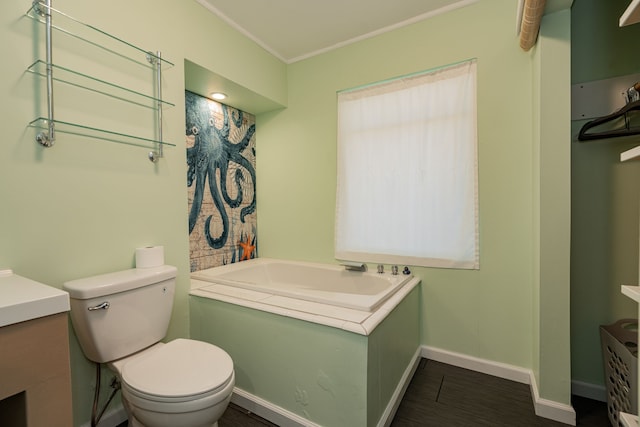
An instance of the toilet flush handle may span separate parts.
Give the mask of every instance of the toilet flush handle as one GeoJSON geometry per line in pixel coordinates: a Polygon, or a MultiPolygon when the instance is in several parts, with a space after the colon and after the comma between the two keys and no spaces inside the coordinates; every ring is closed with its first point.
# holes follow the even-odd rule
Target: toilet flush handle
{"type": "Polygon", "coordinates": [[[98,305],[92,307],[88,307],[88,311],[104,310],[109,308],[110,307],[110,303],[107,301],[104,302],[98,305]]]}

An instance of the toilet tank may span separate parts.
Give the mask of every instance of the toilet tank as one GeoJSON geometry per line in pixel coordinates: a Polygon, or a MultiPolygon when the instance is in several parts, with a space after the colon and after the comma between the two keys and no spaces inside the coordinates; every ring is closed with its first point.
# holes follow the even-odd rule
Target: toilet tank
{"type": "Polygon", "coordinates": [[[159,267],[132,269],[74,280],[65,283],[62,288],[69,293],[70,299],[72,324],[85,356],[90,360],[100,363],[110,362],[132,354],[162,340],[166,334],[171,315],[175,290],[176,267],[165,265],[159,267]]]}

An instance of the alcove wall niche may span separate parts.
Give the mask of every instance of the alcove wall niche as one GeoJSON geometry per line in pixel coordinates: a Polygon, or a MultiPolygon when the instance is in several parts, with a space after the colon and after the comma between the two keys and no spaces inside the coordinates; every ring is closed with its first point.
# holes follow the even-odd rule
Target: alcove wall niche
{"type": "Polygon", "coordinates": [[[190,268],[192,272],[253,258],[258,255],[256,188],[256,114],[283,108],[283,106],[195,63],[185,60],[185,140],[188,168],[186,182],[188,189],[188,210],[190,249],[190,268]],[[210,98],[213,92],[226,94],[226,99],[216,101],[210,98]]]}

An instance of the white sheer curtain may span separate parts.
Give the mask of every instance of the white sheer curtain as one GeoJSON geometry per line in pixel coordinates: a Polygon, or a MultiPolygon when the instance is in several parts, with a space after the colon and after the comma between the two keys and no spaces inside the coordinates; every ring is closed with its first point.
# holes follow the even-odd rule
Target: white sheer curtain
{"type": "Polygon", "coordinates": [[[471,61],[338,94],[338,157],[335,241],[336,259],[451,268],[479,269],[478,241],[476,60],[471,61]]]}

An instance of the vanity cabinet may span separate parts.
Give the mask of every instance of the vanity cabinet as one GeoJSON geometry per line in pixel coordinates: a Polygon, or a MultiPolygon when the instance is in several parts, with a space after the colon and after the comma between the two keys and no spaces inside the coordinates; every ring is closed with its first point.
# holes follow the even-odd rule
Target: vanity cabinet
{"type": "Polygon", "coordinates": [[[73,425],[68,326],[67,313],[56,314],[0,327],[0,425],[16,427],[68,427],[73,425]]]}
{"type": "Polygon", "coordinates": [[[69,296],[66,292],[14,274],[11,269],[0,269],[0,427],[73,427],[70,366],[68,312],[70,308],[69,296]]]}

